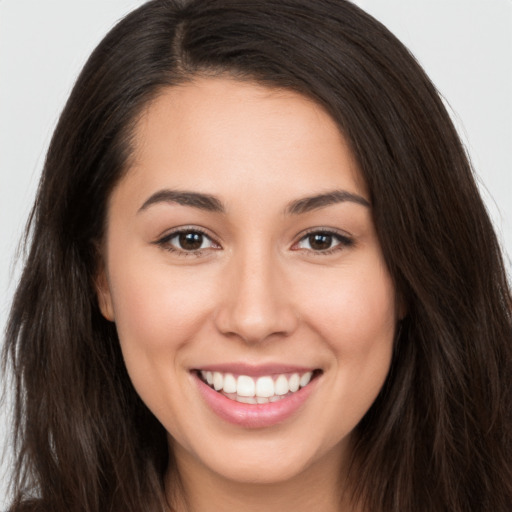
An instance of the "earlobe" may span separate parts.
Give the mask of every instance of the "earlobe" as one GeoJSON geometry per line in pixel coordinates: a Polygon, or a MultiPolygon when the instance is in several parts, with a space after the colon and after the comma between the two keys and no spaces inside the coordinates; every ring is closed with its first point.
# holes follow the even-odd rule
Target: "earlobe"
{"type": "Polygon", "coordinates": [[[115,318],[110,287],[104,266],[104,264],[102,263],[95,280],[95,285],[98,303],[101,312],[105,319],[114,322],[115,318]]]}

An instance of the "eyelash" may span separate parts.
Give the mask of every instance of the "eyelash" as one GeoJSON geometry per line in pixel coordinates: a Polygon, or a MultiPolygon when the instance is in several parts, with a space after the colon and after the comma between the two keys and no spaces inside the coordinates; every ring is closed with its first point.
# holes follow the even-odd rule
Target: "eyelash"
{"type": "Polygon", "coordinates": [[[295,243],[292,249],[295,250],[306,250],[315,256],[326,256],[345,249],[354,245],[354,239],[338,231],[330,229],[314,228],[302,235],[298,242],[295,243]],[[298,248],[294,248],[304,241],[313,236],[313,235],[330,237],[338,242],[337,244],[324,250],[318,250],[298,248]]]}
{"type": "Polygon", "coordinates": [[[181,235],[193,234],[197,234],[203,237],[202,243],[204,243],[204,239],[210,240],[211,243],[216,246],[215,249],[220,248],[219,244],[213,240],[211,236],[205,231],[197,227],[181,227],[167,234],[155,242],[155,244],[163,248],[169,252],[178,254],[179,256],[190,257],[199,257],[203,255],[204,251],[210,249],[210,247],[205,249],[189,250],[173,246],[170,241],[181,235]]]}
{"type": "MultiPolygon", "coordinates": [[[[292,250],[297,251],[305,250],[316,256],[326,256],[354,245],[354,241],[351,237],[331,229],[321,229],[315,228],[303,234],[299,240],[292,245],[292,250]],[[331,237],[338,242],[333,246],[323,250],[318,250],[296,247],[314,235],[319,236],[331,237]]],[[[195,257],[199,257],[203,255],[205,250],[211,249],[212,247],[202,249],[188,250],[176,247],[170,241],[181,235],[197,234],[202,236],[201,245],[203,244],[205,238],[209,240],[216,250],[220,248],[219,244],[213,240],[211,236],[205,231],[200,228],[194,227],[182,227],[171,232],[153,243],[172,253],[176,253],[181,256],[187,257],[191,256],[195,257]]]]}

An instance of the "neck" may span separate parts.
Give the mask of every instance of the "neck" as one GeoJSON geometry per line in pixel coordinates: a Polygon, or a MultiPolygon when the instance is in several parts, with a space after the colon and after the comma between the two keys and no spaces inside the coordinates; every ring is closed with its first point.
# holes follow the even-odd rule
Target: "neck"
{"type": "Polygon", "coordinates": [[[279,482],[266,482],[234,481],[212,471],[191,455],[175,446],[176,469],[167,475],[167,489],[174,490],[172,499],[169,491],[169,502],[173,504],[173,512],[240,512],[281,512],[286,509],[296,512],[311,512],[311,510],[320,510],[324,512],[361,512],[350,504],[344,483],[346,479],[340,454],[331,452],[305,470],[279,482]],[[175,484],[179,479],[179,485],[175,484]]]}

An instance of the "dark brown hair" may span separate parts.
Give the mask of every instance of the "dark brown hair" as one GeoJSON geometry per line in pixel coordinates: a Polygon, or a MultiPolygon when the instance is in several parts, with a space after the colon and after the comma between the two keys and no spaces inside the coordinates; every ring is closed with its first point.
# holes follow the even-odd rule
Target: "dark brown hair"
{"type": "Polygon", "coordinates": [[[202,75],[226,74],[234,78],[297,91],[323,105],[349,141],[370,192],[375,224],[387,265],[408,310],[395,349],[391,370],[379,397],[359,425],[352,476],[355,501],[359,499],[373,512],[506,512],[512,509],[512,357],[511,298],[496,237],[476,186],[466,154],[436,90],[409,52],[386,28],[346,0],[157,0],[148,2],[121,21],[94,51],[77,81],[55,131],[27,231],[28,256],[8,323],[4,360],[12,365],[16,383],[15,426],[14,511],[28,510],[101,512],[162,511],[164,507],[163,475],[173,465],[164,430],[135,393],[124,366],[114,325],[100,316],[94,286],[98,241],[102,238],[108,196],[128,166],[132,130],[141,111],[162,89],[202,75]]]}

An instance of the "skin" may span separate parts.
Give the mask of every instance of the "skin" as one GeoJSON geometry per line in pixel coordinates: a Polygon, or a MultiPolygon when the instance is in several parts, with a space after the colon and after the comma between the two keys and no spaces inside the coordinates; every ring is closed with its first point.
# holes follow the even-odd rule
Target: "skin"
{"type": "Polygon", "coordinates": [[[98,278],[98,297],[104,317],[116,323],[127,368],[137,392],[167,430],[183,487],[176,509],[194,511],[352,510],[342,496],[343,479],[350,455],[354,428],[374,401],[388,373],[399,310],[393,283],[384,262],[372,218],[369,196],[352,153],[331,117],[319,106],[301,95],[226,78],[200,78],[184,85],[167,89],[147,107],[136,126],[134,151],[131,167],[110,196],[107,229],[103,250],[103,267],[98,278]],[[281,363],[322,370],[307,400],[290,418],[268,428],[247,428],[227,422],[212,411],[200,395],[192,369],[225,362],[253,364],[281,363]],[[153,197],[164,190],[210,194],[223,205],[222,213],[153,197]],[[289,211],[295,201],[337,190],[354,194],[350,200],[325,201],[303,212],[289,211]],[[172,231],[181,227],[204,232],[201,250],[185,251],[172,231]],[[312,244],[309,231],[333,231],[327,250],[312,244]]]}

